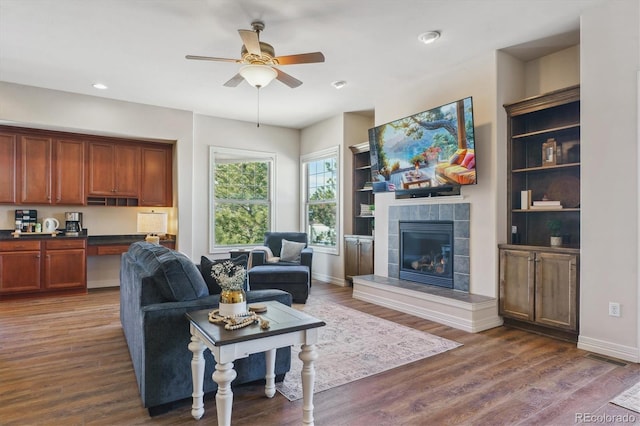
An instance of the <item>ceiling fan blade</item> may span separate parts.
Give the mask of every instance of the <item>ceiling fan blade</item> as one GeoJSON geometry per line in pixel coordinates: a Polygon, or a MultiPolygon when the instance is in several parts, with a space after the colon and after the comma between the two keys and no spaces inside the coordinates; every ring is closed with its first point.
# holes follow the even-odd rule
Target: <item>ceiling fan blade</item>
{"type": "Polygon", "coordinates": [[[255,55],[260,56],[262,55],[260,47],[259,39],[257,34],[255,31],[247,30],[238,30],[241,37],[244,45],[246,49],[249,53],[255,55]]]}
{"type": "Polygon", "coordinates": [[[226,62],[232,62],[237,63],[241,61],[237,59],[222,58],[203,56],[190,55],[186,55],[185,57],[186,59],[197,60],[213,61],[226,62]]]}
{"type": "Polygon", "coordinates": [[[313,63],[324,62],[325,59],[323,54],[320,52],[309,53],[292,55],[281,56],[274,58],[280,65],[298,64],[309,63],[313,63]]]}
{"type": "Polygon", "coordinates": [[[229,87],[236,87],[245,79],[238,73],[225,83],[224,82],[224,86],[229,87]]]}
{"type": "Polygon", "coordinates": [[[277,80],[278,80],[291,88],[295,88],[301,85],[303,83],[299,80],[298,80],[292,76],[274,67],[273,69],[275,69],[277,73],[277,80]]]}

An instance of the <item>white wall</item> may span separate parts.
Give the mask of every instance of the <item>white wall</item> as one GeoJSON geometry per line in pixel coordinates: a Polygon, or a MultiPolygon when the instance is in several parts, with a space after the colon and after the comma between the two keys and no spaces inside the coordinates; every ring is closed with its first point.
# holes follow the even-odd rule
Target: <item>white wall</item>
{"type": "MultiPolygon", "coordinates": [[[[345,119],[343,114],[334,116],[310,126],[301,131],[300,146],[300,155],[306,155],[326,149],[342,145],[344,123],[345,119]]],[[[313,257],[313,272],[314,278],[327,282],[334,282],[338,284],[343,284],[344,269],[341,260],[341,249],[339,249],[340,253],[336,254],[323,252],[319,249],[315,249],[313,257]]],[[[341,230],[343,229],[344,217],[343,211],[344,203],[341,203],[341,211],[339,212],[338,237],[339,244],[341,244],[342,237],[341,230]]],[[[344,171],[344,156],[342,152],[340,155],[340,171],[344,171]]],[[[345,178],[343,173],[339,178],[341,181],[345,178]]],[[[340,197],[344,197],[344,191],[341,191],[340,197]]],[[[297,211],[301,214],[300,206],[297,211]]],[[[340,187],[345,188],[342,182],[340,187]]]]}
{"type": "Polygon", "coordinates": [[[581,237],[582,244],[581,263],[581,290],[579,347],[638,362],[640,361],[639,279],[638,270],[638,205],[639,201],[638,166],[638,71],[640,67],[640,6],[636,0],[615,1],[615,7],[603,6],[587,12],[582,16],[581,55],[581,237]],[[608,317],[608,305],[610,301],[621,303],[621,318],[608,317]]]}
{"type": "Polygon", "coordinates": [[[580,46],[577,45],[545,56],[535,60],[530,61],[525,64],[525,90],[524,97],[529,97],[548,92],[561,88],[572,86],[580,83],[580,46]]]}
{"type": "MultiPolygon", "coordinates": [[[[276,157],[275,174],[275,198],[273,208],[275,216],[275,231],[300,231],[299,214],[299,199],[300,190],[298,169],[300,152],[299,143],[300,134],[298,130],[263,125],[256,127],[255,123],[244,122],[199,115],[194,115],[194,157],[192,166],[194,174],[193,185],[194,202],[193,217],[195,238],[194,251],[199,256],[210,252],[208,236],[209,228],[209,147],[212,146],[274,153],[276,157]]],[[[213,254],[228,256],[228,251],[218,251],[213,254]]]]}
{"type": "Polygon", "coordinates": [[[451,69],[444,75],[428,75],[421,81],[416,81],[412,89],[400,93],[392,99],[382,99],[377,101],[375,111],[375,124],[378,125],[469,96],[473,96],[477,162],[477,176],[478,184],[462,187],[462,197],[442,197],[432,200],[425,198],[409,200],[395,200],[394,194],[376,194],[375,274],[387,277],[388,251],[388,208],[392,205],[464,202],[471,203],[470,256],[470,292],[497,298],[498,278],[497,233],[494,225],[497,221],[497,145],[495,124],[496,120],[496,91],[495,58],[493,54],[489,54],[462,65],[456,69],[451,69]]]}

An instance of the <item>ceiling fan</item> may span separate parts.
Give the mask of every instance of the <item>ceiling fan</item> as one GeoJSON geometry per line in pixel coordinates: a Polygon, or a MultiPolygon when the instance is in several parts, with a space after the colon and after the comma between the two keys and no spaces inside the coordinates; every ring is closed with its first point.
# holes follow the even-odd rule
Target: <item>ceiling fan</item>
{"type": "Polygon", "coordinates": [[[251,85],[258,88],[264,87],[274,79],[278,80],[291,88],[295,88],[301,85],[301,81],[280,70],[276,65],[285,65],[324,62],[324,56],[321,52],[317,52],[282,56],[275,56],[275,50],[270,44],[260,41],[259,36],[260,32],[264,30],[265,26],[264,22],[258,20],[251,23],[253,30],[238,30],[243,43],[241,51],[241,59],[235,59],[190,55],[186,55],[186,59],[239,63],[244,65],[239,72],[223,85],[227,87],[237,87],[244,79],[251,85]]]}

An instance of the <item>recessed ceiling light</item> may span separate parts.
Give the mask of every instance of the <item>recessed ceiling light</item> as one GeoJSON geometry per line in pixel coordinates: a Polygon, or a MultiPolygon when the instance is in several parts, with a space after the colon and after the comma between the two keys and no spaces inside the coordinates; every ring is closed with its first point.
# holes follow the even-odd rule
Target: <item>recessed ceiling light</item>
{"type": "Polygon", "coordinates": [[[429,31],[419,35],[418,38],[421,42],[425,44],[429,44],[435,42],[441,35],[439,31],[429,31]]]}
{"type": "Polygon", "coordinates": [[[347,84],[347,82],[343,80],[339,80],[341,81],[335,81],[331,83],[334,88],[339,89],[340,89],[346,86],[347,84]]]}
{"type": "Polygon", "coordinates": [[[94,82],[93,87],[100,90],[106,90],[108,88],[105,84],[101,83],[95,83],[94,82]]]}

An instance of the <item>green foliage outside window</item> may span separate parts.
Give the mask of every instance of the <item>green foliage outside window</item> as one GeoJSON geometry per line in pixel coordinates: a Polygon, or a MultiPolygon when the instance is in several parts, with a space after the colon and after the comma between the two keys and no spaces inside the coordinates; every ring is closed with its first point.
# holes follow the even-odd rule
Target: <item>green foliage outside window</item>
{"type": "Polygon", "coordinates": [[[269,230],[270,216],[269,183],[269,162],[235,162],[231,163],[216,163],[214,188],[215,246],[248,245],[260,245],[264,240],[264,234],[269,230]]]}
{"type": "Polygon", "coordinates": [[[307,211],[307,218],[309,233],[310,244],[315,245],[336,247],[337,239],[336,231],[337,215],[337,205],[336,201],[337,185],[337,178],[336,157],[331,157],[307,163],[308,200],[307,211]]]}

